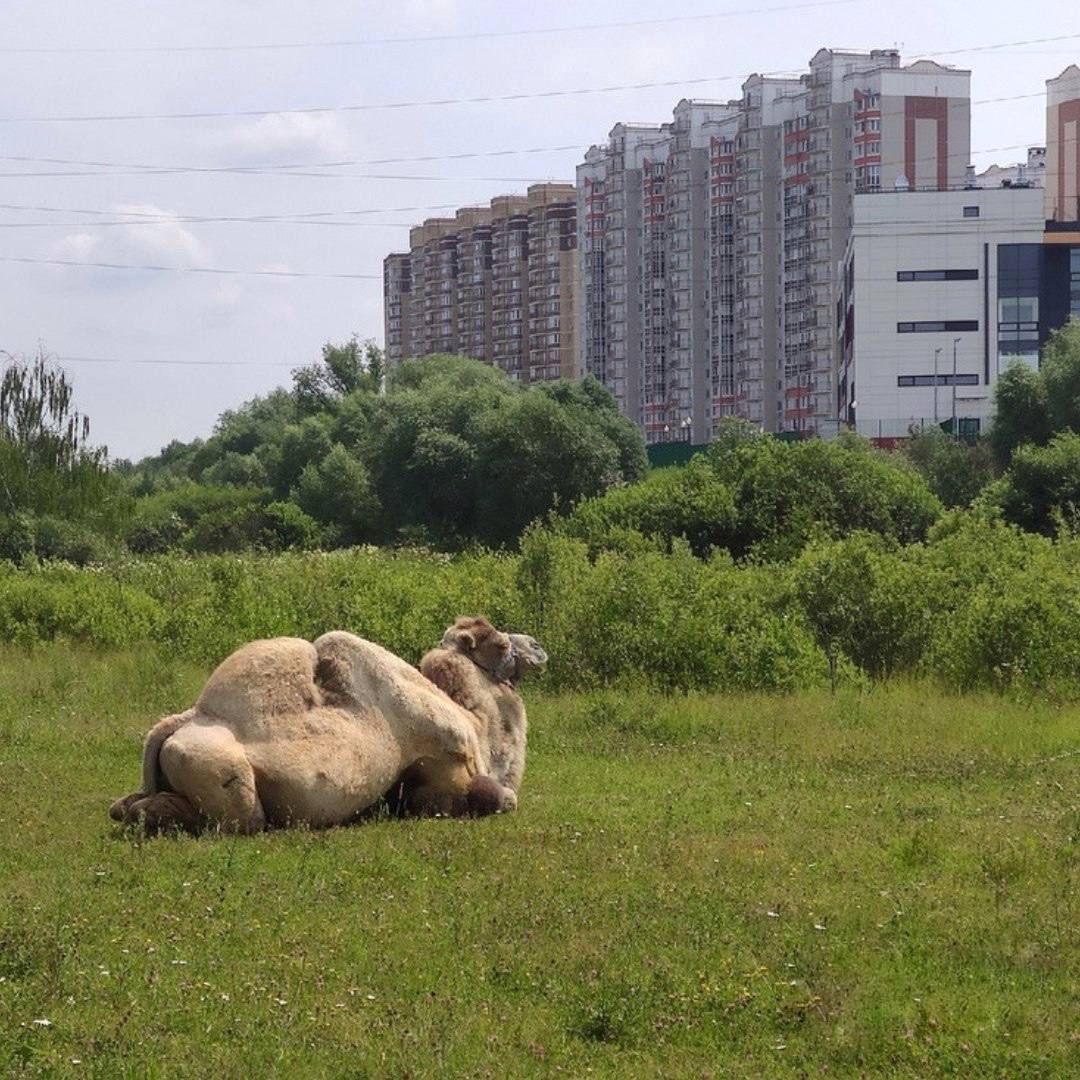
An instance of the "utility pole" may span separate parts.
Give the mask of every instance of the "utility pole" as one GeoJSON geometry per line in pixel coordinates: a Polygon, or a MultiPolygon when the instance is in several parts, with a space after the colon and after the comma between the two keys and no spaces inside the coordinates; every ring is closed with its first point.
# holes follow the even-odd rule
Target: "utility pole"
{"type": "Polygon", "coordinates": [[[934,351],[933,390],[933,417],[935,426],[937,426],[939,421],[938,400],[938,392],[939,368],[938,359],[943,348],[937,347],[934,351]]]}
{"type": "Polygon", "coordinates": [[[953,340],[953,364],[952,387],[952,434],[954,439],[958,439],[957,421],[956,398],[957,368],[957,347],[961,339],[958,337],[953,340]]]}

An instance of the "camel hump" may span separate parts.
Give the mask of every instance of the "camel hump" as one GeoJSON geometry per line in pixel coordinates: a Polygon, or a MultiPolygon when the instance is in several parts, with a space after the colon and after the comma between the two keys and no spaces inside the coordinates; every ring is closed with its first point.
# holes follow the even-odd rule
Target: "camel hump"
{"type": "Polygon", "coordinates": [[[239,648],[222,662],[210,676],[196,704],[199,713],[228,722],[244,722],[256,717],[266,718],[303,712],[322,704],[322,696],[315,682],[317,656],[314,646],[308,641],[297,638],[283,637],[254,641],[239,648]]]}
{"type": "Polygon", "coordinates": [[[430,689],[430,683],[412,666],[395,654],[375,643],[345,631],[331,631],[315,640],[314,646],[318,659],[318,685],[335,694],[357,701],[370,701],[384,695],[388,689],[399,694],[408,686],[430,689]]]}

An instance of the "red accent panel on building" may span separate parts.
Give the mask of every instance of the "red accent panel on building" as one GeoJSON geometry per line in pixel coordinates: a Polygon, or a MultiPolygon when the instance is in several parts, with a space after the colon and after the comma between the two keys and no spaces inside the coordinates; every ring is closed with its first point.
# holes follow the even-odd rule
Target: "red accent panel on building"
{"type": "MultiPolygon", "coordinates": [[[[1060,103],[1058,110],[1058,198],[1059,206],[1054,210],[1063,214],[1065,220],[1071,220],[1066,205],[1065,193],[1066,183],[1066,166],[1065,155],[1068,144],[1066,140],[1066,125],[1071,122],[1078,123],[1078,134],[1080,134],[1080,99],[1060,103]]],[[[1080,137],[1073,142],[1074,163],[1074,174],[1080,181],[1080,137]]]]}
{"type": "Polygon", "coordinates": [[[905,174],[914,189],[916,181],[916,120],[937,120],[937,182],[939,190],[946,190],[948,185],[948,98],[909,96],[905,98],[905,174]]]}

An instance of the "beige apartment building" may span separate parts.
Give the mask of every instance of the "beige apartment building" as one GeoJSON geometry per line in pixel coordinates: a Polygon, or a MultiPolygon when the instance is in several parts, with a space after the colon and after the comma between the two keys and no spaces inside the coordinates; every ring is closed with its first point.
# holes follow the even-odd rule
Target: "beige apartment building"
{"type": "Polygon", "coordinates": [[[497,196],[488,207],[462,208],[453,218],[433,218],[410,230],[410,252],[390,255],[384,260],[384,300],[387,360],[391,363],[432,354],[460,354],[491,362],[522,383],[578,376],[576,357],[576,196],[573,184],[535,184],[523,195],[497,196]]]}

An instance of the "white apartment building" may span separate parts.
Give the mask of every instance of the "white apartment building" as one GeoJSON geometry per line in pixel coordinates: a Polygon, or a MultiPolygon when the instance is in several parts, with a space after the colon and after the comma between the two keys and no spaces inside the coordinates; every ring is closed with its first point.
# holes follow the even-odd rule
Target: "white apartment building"
{"type": "Polygon", "coordinates": [[[838,344],[844,358],[841,371],[841,418],[866,436],[881,440],[905,438],[911,429],[957,420],[955,431],[968,433],[984,430],[992,412],[994,384],[1001,371],[1016,361],[1037,366],[1040,338],[1039,257],[1044,231],[1042,188],[999,187],[942,192],[898,191],[854,196],[854,225],[840,305],[838,344]]]}

